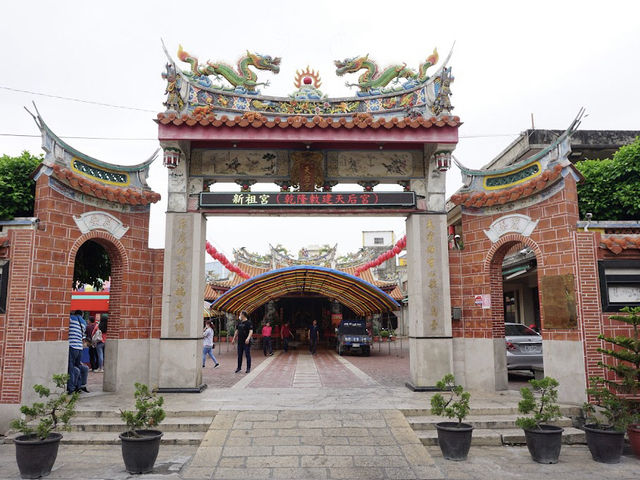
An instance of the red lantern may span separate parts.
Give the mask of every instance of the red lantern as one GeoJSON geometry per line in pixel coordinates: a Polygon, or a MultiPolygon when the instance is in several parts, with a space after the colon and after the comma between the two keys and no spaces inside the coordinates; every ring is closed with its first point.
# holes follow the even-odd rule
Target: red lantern
{"type": "Polygon", "coordinates": [[[402,249],[401,248],[400,246],[396,245],[393,248],[393,253],[397,255],[398,254],[400,253],[402,249]]]}

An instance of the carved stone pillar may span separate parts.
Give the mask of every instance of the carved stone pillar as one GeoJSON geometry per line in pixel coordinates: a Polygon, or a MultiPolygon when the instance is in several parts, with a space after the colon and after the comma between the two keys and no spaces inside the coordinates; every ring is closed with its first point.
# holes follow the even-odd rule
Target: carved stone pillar
{"type": "Polygon", "coordinates": [[[426,146],[425,155],[427,177],[423,180],[412,181],[411,189],[424,198],[417,206],[424,212],[409,215],[406,222],[407,240],[408,309],[409,320],[410,368],[410,380],[406,386],[415,390],[433,390],[437,381],[446,374],[453,372],[453,356],[448,254],[447,241],[447,221],[445,207],[445,173],[437,170],[432,157],[434,146],[426,146]]]}
{"type": "Polygon", "coordinates": [[[158,374],[160,391],[202,391],[201,352],[202,312],[204,289],[204,267],[203,254],[205,246],[206,220],[204,216],[198,213],[167,213],[166,220],[163,302],[158,374]]]}

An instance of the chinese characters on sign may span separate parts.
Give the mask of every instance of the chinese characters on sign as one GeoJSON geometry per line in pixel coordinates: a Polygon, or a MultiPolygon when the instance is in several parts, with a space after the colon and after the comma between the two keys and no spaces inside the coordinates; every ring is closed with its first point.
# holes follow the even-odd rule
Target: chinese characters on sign
{"type": "Polygon", "coordinates": [[[427,252],[426,259],[427,265],[428,295],[430,307],[428,318],[430,318],[430,327],[432,331],[438,329],[439,323],[439,312],[438,308],[440,296],[440,287],[439,285],[435,267],[436,257],[436,247],[434,239],[434,226],[432,220],[428,218],[426,226],[426,243],[425,241],[427,252]]]}
{"type": "Polygon", "coordinates": [[[185,286],[187,274],[187,266],[185,258],[187,251],[187,218],[180,218],[177,222],[176,238],[175,247],[173,258],[177,260],[174,269],[175,275],[173,284],[175,288],[173,292],[174,301],[173,302],[173,334],[185,334],[184,315],[185,298],[187,292],[185,286]]]}
{"type": "Polygon", "coordinates": [[[319,207],[366,207],[385,206],[408,207],[415,206],[415,192],[310,192],[306,193],[300,192],[242,192],[238,193],[204,192],[200,194],[200,207],[258,208],[265,207],[296,207],[300,208],[319,207]]]}

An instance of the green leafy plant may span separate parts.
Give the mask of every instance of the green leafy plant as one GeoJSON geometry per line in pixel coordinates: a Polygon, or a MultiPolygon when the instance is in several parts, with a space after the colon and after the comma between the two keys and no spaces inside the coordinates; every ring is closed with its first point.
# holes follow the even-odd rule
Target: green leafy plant
{"type": "Polygon", "coordinates": [[[221,337],[225,337],[227,336],[227,332],[226,330],[222,330],[219,332],[219,336],[221,337]]]}
{"type": "Polygon", "coordinates": [[[636,220],[640,215],[640,204],[637,200],[637,193],[640,188],[640,138],[636,138],[634,142],[621,148],[609,159],[582,160],[575,165],[585,179],[578,186],[578,198],[580,215],[583,219],[587,212],[592,213],[594,220],[636,220]],[[615,184],[615,188],[610,187],[615,184]]]}
{"type": "Polygon", "coordinates": [[[390,332],[386,330],[381,330],[380,332],[380,336],[384,338],[388,338],[390,336],[390,332]]]}
{"type": "Polygon", "coordinates": [[[137,431],[143,429],[147,429],[156,427],[166,418],[166,413],[162,407],[164,400],[163,396],[158,397],[155,393],[151,391],[147,385],[135,382],[136,389],[134,394],[135,400],[135,411],[120,411],[121,418],[127,425],[127,433],[131,436],[138,437],[142,436],[137,431]]]}
{"type": "Polygon", "coordinates": [[[613,374],[611,378],[597,376],[590,379],[591,385],[587,392],[591,397],[593,405],[584,406],[585,412],[593,419],[595,413],[601,413],[607,420],[611,426],[618,430],[623,430],[631,423],[640,422],[640,402],[637,397],[640,392],[640,307],[626,307],[620,310],[626,315],[612,315],[610,319],[622,322],[632,327],[631,336],[619,335],[611,337],[600,334],[598,338],[612,344],[615,348],[597,348],[598,351],[611,360],[607,363],[601,361],[597,364],[613,374]]]}
{"type": "Polygon", "coordinates": [[[372,329],[373,336],[379,336],[380,332],[380,331],[379,327],[375,326],[373,326],[372,329]]]}
{"type": "Polygon", "coordinates": [[[470,409],[470,393],[465,391],[461,385],[456,385],[454,375],[450,373],[444,376],[443,379],[437,382],[436,386],[439,390],[448,391],[449,398],[447,400],[441,393],[436,393],[431,399],[431,410],[434,415],[445,416],[449,418],[457,418],[459,425],[469,413],[470,409]]]}
{"type": "Polygon", "coordinates": [[[44,440],[55,430],[69,430],[69,422],[75,414],[75,407],[78,397],[78,393],[68,394],[66,390],[66,385],[69,378],[69,374],[53,374],[53,381],[59,391],[52,393],[50,388],[37,384],[33,387],[40,398],[47,398],[46,402],[35,402],[30,406],[24,405],[19,408],[24,417],[11,421],[10,426],[24,435],[36,435],[39,439],[44,440]]]}
{"type": "Polygon", "coordinates": [[[633,418],[624,400],[613,393],[604,384],[602,377],[590,377],[591,387],[586,390],[591,398],[592,402],[585,402],[583,406],[583,411],[585,415],[586,423],[595,425],[605,430],[609,430],[624,431],[633,418]],[[603,417],[606,419],[606,423],[601,422],[603,417]]]}
{"type": "Polygon", "coordinates": [[[34,210],[35,188],[35,181],[30,176],[42,160],[42,156],[35,157],[28,152],[24,151],[19,157],[11,157],[7,155],[0,156],[0,197],[2,201],[0,205],[0,219],[10,220],[17,216],[20,217],[33,216],[34,210]]]}
{"type": "Polygon", "coordinates": [[[520,391],[522,399],[518,404],[518,409],[520,413],[533,415],[529,417],[517,417],[515,424],[521,428],[529,430],[540,429],[540,426],[558,419],[561,415],[560,409],[557,404],[558,394],[557,389],[559,382],[555,379],[551,377],[545,377],[540,380],[531,379],[529,382],[532,388],[522,387],[520,391]]]}

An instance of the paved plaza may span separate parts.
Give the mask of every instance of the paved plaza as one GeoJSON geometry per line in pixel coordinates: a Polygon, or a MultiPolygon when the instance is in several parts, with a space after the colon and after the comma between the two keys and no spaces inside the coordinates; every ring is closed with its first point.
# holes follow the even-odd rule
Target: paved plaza
{"type": "MultiPolygon", "coordinates": [[[[214,370],[212,362],[205,368],[204,379],[211,386],[201,394],[165,394],[167,411],[190,411],[197,409],[217,411],[200,445],[162,445],[154,472],[143,476],[129,475],[124,470],[119,445],[62,445],[51,479],[123,479],[128,478],[201,480],[210,479],[534,479],[592,480],[606,478],[639,479],[640,460],[626,454],[618,465],[604,465],[592,461],[586,445],[563,445],[559,463],[553,466],[533,463],[525,446],[472,446],[467,462],[451,462],[443,459],[438,447],[424,447],[401,411],[428,409],[430,394],[411,392],[402,385],[407,375],[408,353],[399,344],[383,345],[369,357],[340,357],[332,351],[320,351],[313,357],[304,348],[265,358],[259,350],[254,351],[255,361],[250,374],[236,373],[234,350],[218,346],[216,350],[221,366],[214,370]]],[[[92,393],[82,397],[80,409],[113,410],[131,405],[129,397],[99,392],[99,374],[92,374],[92,393]]],[[[516,404],[519,397],[515,389],[490,395],[472,392],[472,407],[478,411],[516,404]]],[[[2,444],[0,448],[0,479],[19,479],[12,444],[2,444]]]]}

